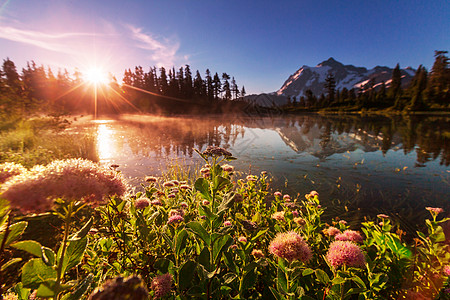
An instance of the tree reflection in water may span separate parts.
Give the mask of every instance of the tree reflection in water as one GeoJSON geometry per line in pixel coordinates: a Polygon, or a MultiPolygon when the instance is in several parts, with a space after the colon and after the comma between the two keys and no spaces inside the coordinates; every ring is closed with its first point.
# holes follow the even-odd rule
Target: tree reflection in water
{"type": "Polygon", "coordinates": [[[239,158],[235,164],[238,170],[257,172],[267,169],[274,178],[274,187],[289,192],[305,193],[312,189],[321,191],[321,196],[329,207],[327,213],[331,216],[357,220],[364,215],[374,216],[378,213],[397,214],[398,220],[407,222],[417,217],[426,217],[425,206],[440,206],[449,211],[450,207],[448,203],[450,151],[450,118],[443,116],[395,116],[325,115],[279,116],[275,117],[203,116],[171,117],[124,115],[113,121],[92,123],[81,123],[79,129],[90,128],[97,132],[100,162],[120,164],[124,174],[135,178],[134,182],[137,187],[145,175],[159,175],[172,159],[182,159],[188,164],[199,162],[193,148],[203,150],[209,145],[220,146],[228,149],[239,158]],[[109,141],[102,132],[108,132],[109,141]]]}

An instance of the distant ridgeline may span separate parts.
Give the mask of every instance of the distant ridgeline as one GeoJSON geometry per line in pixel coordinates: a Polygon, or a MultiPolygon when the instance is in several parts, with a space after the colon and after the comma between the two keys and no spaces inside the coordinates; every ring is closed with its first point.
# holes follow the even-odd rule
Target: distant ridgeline
{"type": "Polygon", "coordinates": [[[189,65],[182,67],[176,71],[174,67],[168,71],[163,66],[158,70],[154,66],[146,73],[141,66],[126,70],[121,85],[112,74],[108,83],[91,83],[83,79],[83,74],[77,71],[71,76],[67,70],[61,71],[55,76],[50,68],[46,69],[33,61],[19,74],[13,61],[8,58],[3,61],[0,71],[0,109],[6,113],[17,112],[23,113],[40,111],[60,113],[82,113],[93,114],[95,110],[100,114],[135,112],[166,113],[215,112],[242,110],[249,104],[241,100],[245,95],[245,87],[239,88],[234,78],[224,72],[219,78],[217,71],[214,75],[207,69],[203,80],[198,70],[193,78],[189,65]]]}
{"type": "Polygon", "coordinates": [[[449,59],[446,51],[435,51],[435,61],[430,73],[421,65],[417,70],[408,67],[401,70],[398,64],[394,69],[383,66],[378,66],[372,69],[350,65],[345,65],[331,58],[320,63],[316,67],[303,66],[287,79],[278,91],[268,94],[252,95],[246,96],[245,100],[256,105],[268,107],[276,107],[291,111],[314,110],[359,110],[363,109],[374,110],[385,109],[418,111],[416,110],[450,109],[450,76],[449,59]]]}

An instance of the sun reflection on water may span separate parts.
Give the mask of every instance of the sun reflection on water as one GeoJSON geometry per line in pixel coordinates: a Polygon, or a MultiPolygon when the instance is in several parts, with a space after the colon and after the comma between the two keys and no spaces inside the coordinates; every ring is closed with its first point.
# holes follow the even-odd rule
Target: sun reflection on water
{"type": "Polygon", "coordinates": [[[111,129],[107,124],[112,122],[109,120],[97,120],[93,122],[98,124],[97,129],[97,150],[99,159],[101,163],[105,163],[110,161],[114,156],[117,151],[117,147],[116,142],[114,135],[115,131],[111,129]]]}

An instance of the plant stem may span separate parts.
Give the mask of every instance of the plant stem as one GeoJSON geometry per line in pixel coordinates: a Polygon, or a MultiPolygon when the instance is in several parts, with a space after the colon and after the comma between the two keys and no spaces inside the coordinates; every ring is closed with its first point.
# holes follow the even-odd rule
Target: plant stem
{"type": "MultiPolygon", "coordinates": [[[[63,240],[62,245],[61,255],[58,262],[57,270],[57,274],[55,288],[58,291],[61,285],[63,275],[62,273],[62,269],[64,261],[65,254],[67,247],[68,235],[69,237],[70,224],[72,216],[73,202],[70,202],[68,206],[67,205],[67,209],[64,220],[65,225],[64,236],[63,240]]],[[[56,299],[60,299],[60,293],[58,293],[56,299]]]]}
{"type": "MultiPolygon", "coordinates": [[[[0,269],[6,261],[6,257],[3,257],[3,254],[6,243],[6,241],[10,232],[11,218],[10,212],[8,212],[7,222],[6,227],[5,233],[0,247],[0,269]]],[[[0,271],[0,299],[4,299],[2,298],[3,292],[3,281],[4,283],[3,276],[3,272],[0,271]]]]}

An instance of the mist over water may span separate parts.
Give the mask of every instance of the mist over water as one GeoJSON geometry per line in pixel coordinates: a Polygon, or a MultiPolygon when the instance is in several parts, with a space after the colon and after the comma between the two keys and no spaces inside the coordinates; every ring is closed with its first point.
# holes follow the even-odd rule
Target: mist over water
{"type": "Polygon", "coordinates": [[[337,216],[350,222],[360,220],[364,215],[374,219],[377,213],[384,213],[393,216],[411,231],[418,220],[427,217],[426,206],[442,207],[449,213],[450,177],[450,118],[435,116],[384,117],[380,116],[366,117],[356,116],[322,116],[316,115],[261,117],[212,115],[208,116],[160,117],[145,115],[123,115],[115,119],[83,120],[75,122],[70,130],[78,133],[96,135],[98,160],[104,165],[119,164],[119,168],[134,186],[139,187],[146,175],[160,175],[170,164],[177,162],[193,169],[203,163],[192,148],[203,150],[209,145],[222,146],[239,159],[232,162],[237,171],[257,175],[266,170],[273,178],[272,188],[294,196],[298,193],[301,197],[312,190],[317,190],[328,216],[337,216]]]}

